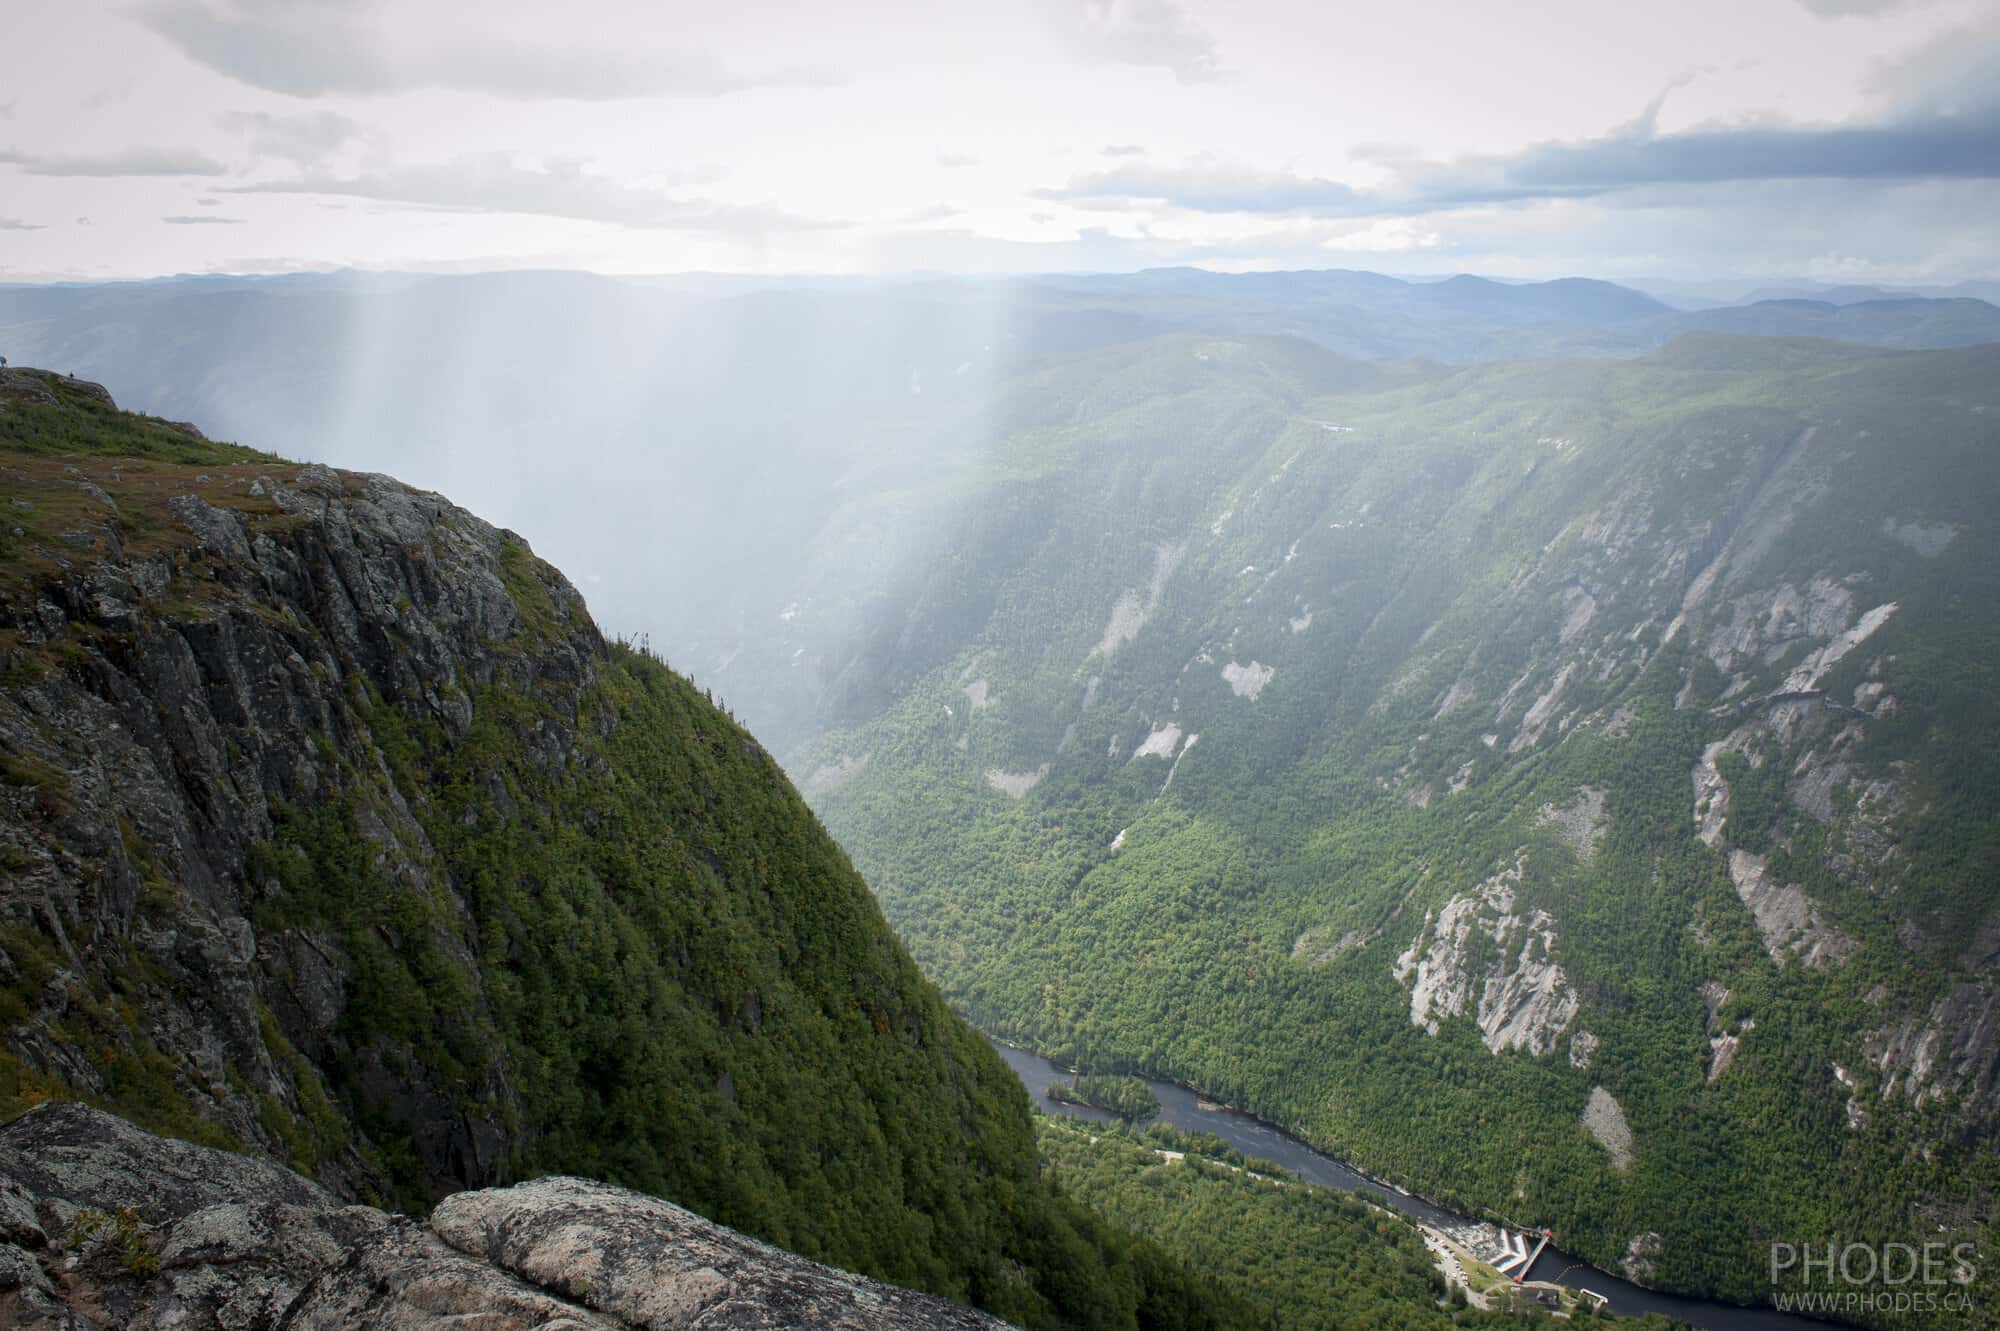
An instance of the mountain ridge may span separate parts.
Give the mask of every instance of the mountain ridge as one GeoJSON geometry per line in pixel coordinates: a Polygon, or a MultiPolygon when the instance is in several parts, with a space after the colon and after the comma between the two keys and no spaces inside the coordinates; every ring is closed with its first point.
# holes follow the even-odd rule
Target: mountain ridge
{"type": "Polygon", "coordinates": [[[809,1256],[986,1307],[1029,1326],[1132,1325],[1153,1304],[1178,1310],[1161,1325],[1213,1325],[1226,1303],[1201,1280],[1073,1205],[1039,1176],[1026,1094],[1005,1065],[920,976],[861,881],[758,743],[659,660],[599,635],[574,588],[514,535],[392,479],[288,462],[116,409],[103,389],[44,372],[9,371],[0,383],[0,467],[10,499],[0,545],[0,1114],[83,1096],[154,1129],[288,1163],[343,1196],[420,1207],[442,1194],[558,1169],[629,1183],[809,1256]]]}

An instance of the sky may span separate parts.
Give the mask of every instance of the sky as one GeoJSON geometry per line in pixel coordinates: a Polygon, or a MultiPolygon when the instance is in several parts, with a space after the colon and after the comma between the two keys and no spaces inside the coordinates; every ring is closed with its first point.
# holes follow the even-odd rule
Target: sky
{"type": "Polygon", "coordinates": [[[1404,0],[1392,5],[1300,0],[997,0],[963,3],[598,0],[64,0],[0,13],[0,281],[354,268],[434,271],[564,267],[616,274],[1111,271],[1184,263],[1229,270],[1350,266],[1402,273],[1922,282],[2000,278],[2000,0],[1404,0]]]}

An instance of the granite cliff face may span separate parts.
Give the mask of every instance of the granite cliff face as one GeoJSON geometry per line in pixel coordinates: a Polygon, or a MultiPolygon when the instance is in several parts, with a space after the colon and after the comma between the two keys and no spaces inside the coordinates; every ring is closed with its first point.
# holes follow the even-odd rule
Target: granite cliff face
{"type": "Polygon", "coordinates": [[[475,1326],[485,1331],[614,1329],[907,1328],[911,1331],[984,1331],[1004,1324],[943,1299],[873,1282],[802,1259],[653,1198],[586,1180],[560,1177],[450,1196],[423,1222],[344,1202],[311,1180],[251,1157],[160,1138],[83,1104],[55,1102],[0,1127],[0,1323],[32,1331],[115,1325],[133,1328],[216,1327],[245,1331],[351,1328],[386,1331],[475,1326]]]}
{"type": "MultiPolygon", "coordinates": [[[[338,793],[342,766],[382,764],[366,715],[378,699],[397,699],[453,742],[471,726],[474,693],[501,687],[549,701],[528,742],[552,771],[574,760],[579,707],[608,652],[574,589],[512,537],[442,499],[385,478],[263,461],[204,466],[106,456],[16,457],[0,462],[18,534],[0,614],[12,686],[0,693],[0,737],[10,764],[0,831],[8,865],[0,905],[10,932],[0,977],[26,999],[8,1044],[28,1071],[60,1077],[74,1091],[111,1097],[136,1071],[187,1102],[192,1117],[282,1158],[292,1151],[276,1124],[310,1120],[325,1100],[316,1071],[339,1040],[356,961],[326,927],[255,928],[252,919],[268,890],[254,862],[286,809],[316,806],[338,793]]],[[[486,1069],[476,1109],[467,1108],[418,1063],[365,1049],[357,1075],[370,1099],[411,1131],[418,1160],[432,1185],[491,1181],[516,1098],[504,1066],[486,1069]]],[[[477,975],[466,912],[438,880],[438,852],[395,782],[377,781],[357,832],[383,872],[438,905],[428,929],[466,973],[477,975]]],[[[327,1146],[321,1174],[349,1191],[381,1186],[379,1172],[355,1145],[327,1146]]]]}

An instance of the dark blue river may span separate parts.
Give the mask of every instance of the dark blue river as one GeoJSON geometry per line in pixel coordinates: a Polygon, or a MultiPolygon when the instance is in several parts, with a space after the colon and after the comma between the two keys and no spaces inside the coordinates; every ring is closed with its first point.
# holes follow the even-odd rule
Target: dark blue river
{"type": "MultiPolygon", "coordinates": [[[[1368,1195],[1412,1219],[1432,1225],[1462,1223],[1465,1218],[1369,1178],[1257,1117],[1231,1109],[1205,1107],[1197,1095],[1183,1086],[1145,1078],[1161,1103],[1159,1119],[1178,1129],[1211,1132],[1244,1153],[1272,1161],[1310,1183],[1368,1195]]],[[[1734,1305],[1649,1291],[1550,1246],[1543,1250],[1527,1278],[1592,1290],[1609,1298],[1612,1312],[1626,1317],[1657,1313],[1708,1331],[1826,1331],[1830,1324],[1769,1308],[1734,1305]]],[[[993,1040],[996,1048],[1020,1077],[1042,1110],[1098,1121],[1114,1118],[1107,1112],[1052,1101],[1046,1093],[1050,1085],[1068,1078],[1070,1073],[1038,1055],[993,1040]]]]}

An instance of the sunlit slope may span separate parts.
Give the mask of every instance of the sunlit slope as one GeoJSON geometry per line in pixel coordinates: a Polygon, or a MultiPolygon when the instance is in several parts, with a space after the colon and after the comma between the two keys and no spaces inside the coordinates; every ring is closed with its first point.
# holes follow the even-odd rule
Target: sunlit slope
{"type": "Polygon", "coordinates": [[[1017,386],[1018,426],[990,459],[925,501],[953,515],[963,539],[914,580],[855,659],[923,650],[927,667],[872,721],[835,730],[788,760],[926,968],[974,1019],[1079,1060],[1178,1075],[1429,1193],[1555,1229],[1578,1251],[1657,1283],[1757,1297],[1770,1236],[1983,1232],[1995,1117],[1996,853],[1995,537],[1987,513],[2000,490],[2000,350],[1882,353],[1819,343],[1693,335],[1640,363],[1511,365],[1383,378],[1286,343],[1186,338],[1110,353],[1017,386]]]}

